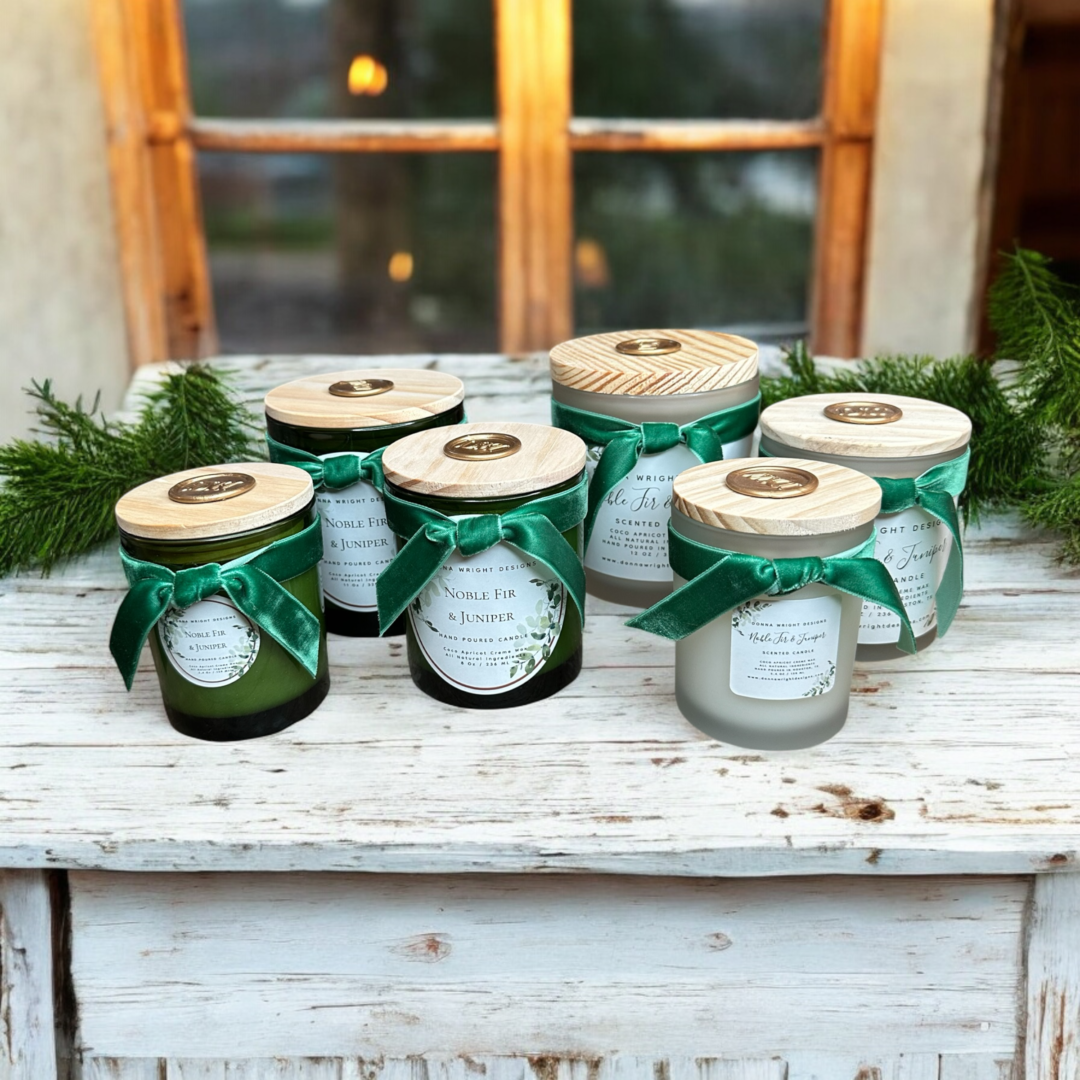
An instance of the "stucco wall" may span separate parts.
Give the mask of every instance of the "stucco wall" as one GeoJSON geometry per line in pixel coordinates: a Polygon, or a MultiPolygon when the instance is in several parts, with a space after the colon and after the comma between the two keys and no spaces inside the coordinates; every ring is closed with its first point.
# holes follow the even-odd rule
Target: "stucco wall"
{"type": "Polygon", "coordinates": [[[21,389],[33,378],[52,377],[65,396],[103,391],[103,406],[115,407],[128,377],[128,362],[107,166],[102,110],[90,34],[88,0],[1,0],[0,5],[0,439],[24,432],[30,423],[21,389]]]}
{"type": "Polygon", "coordinates": [[[876,144],[863,352],[912,352],[948,356],[972,348],[978,284],[978,212],[985,160],[987,109],[994,21],[994,0],[887,0],[881,93],[876,144]]]}

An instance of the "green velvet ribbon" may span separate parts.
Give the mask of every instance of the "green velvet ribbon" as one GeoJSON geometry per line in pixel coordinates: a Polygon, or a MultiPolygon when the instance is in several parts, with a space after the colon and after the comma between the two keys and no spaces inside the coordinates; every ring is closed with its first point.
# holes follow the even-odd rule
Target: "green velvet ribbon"
{"type": "Polygon", "coordinates": [[[320,619],[280,584],[318,565],[323,552],[320,520],[317,515],[314,522],[297,534],[279,540],[258,551],[224,564],[211,563],[175,571],[156,563],[136,559],[121,548],[121,560],[130,588],[115,617],[110,638],[110,651],[130,691],[143,646],[153,627],[171,606],[182,611],[217,593],[225,593],[238,609],[293,656],[314,679],[317,672],[321,640],[320,619]]]}
{"type": "Polygon", "coordinates": [[[856,548],[835,556],[768,559],[704,545],[683,536],[669,525],[670,562],[674,571],[687,580],[683,586],[631,620],[626,625],[678,641],[740,605],[760,595],[775,596],[789,594],[815,582],[883,606],[900,617],[901,623],[899,646],[905,652],[915,652],[914,636],[904,606],[892,577],[882,563],[873,558],[875,536],[856,548]]]}
{"type": "Polygon", "coordinates": [[[504,542],[544,564],[567,589],[584,622],[585,576],[580,557],[562,534],[580,524],[587,510],[587,482],[584,476],[572,488],[530,501],[503,514],[482,513],[454,519],[423,505],[400,499],[387,490],[384,495],[389,526],[407,542],[377,579],[377,597],[381,632],[385,633],[427,585],[454,551],[467,559],[504,542]]]}
{"type": "Polygon", "coordinates": [[[362,458],[354,451],[323,458],[307,451],[280,443],[267,434],[266,439],[271,461],[301,468],[311,476],[315,490],[339,490],[350,487],[362,480],[372,485],[381,493],[385,490],[381,459],[385,448],[380,448],[362,458]]]}
{"type": "MultiPolygon", "coordinates": [[[[898,478],[872,477],[882,490],[881,514],[894,514],[913,507],[919,507],[946,525],[953,539],[946,566],[936,592],[938,636],[943,638],[950,627],[959,608],[963,592],[963,554],[960,525],[955,501],[965,489],[971,449],[966,449],[962,455],[950,461],[932,467],[916,478],[898,478]]],[[[761,456],[775,456],[762,449],[761,456]]]]}
{"type": "Polygon", "coordinates": [[[589,446],[602,446],[603,450],[589,486],[589,502],[585,525],[585,543],[587,549],[600,506],[611,490],[631,473],[642,455],[658,454],[681,444],[686,446],[703,462],[723,460],[723,445],[751,435],[758,423],[761,401],[760,393],[750,401],[708,415],[683,426],[668,422],[645,422],[638,424],[572,407],[551,398],[552,425],[576,434],[589,446]]]}

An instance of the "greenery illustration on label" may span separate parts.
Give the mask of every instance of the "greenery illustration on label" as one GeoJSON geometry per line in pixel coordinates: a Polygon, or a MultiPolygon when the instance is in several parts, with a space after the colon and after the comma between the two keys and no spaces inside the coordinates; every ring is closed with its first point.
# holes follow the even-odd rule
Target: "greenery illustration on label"
{"type": "Polygon", "coordinates": [[[215,596],[199,602],[184,610],[170,608],[158,622],[159,641],[170,663],[188,681],[196,685],[208,687],[224,686],[236,681],[249,671],[260,650],[260,631],[224,596],[215,596]]]}

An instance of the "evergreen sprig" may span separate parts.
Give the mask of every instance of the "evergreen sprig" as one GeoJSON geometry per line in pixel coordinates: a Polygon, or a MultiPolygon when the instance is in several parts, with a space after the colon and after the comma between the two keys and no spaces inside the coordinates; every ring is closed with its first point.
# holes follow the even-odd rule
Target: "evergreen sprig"
{"type": "Polygon", "coordinates": [[[255,426],[244,406],[231,396],[223,374],[196,363],[165,377],[161,385],[146,395],[134,423],[111,422],[100,413],[98,400],[87,410],[80,399],[73,405],[58,400],[49,381],[34,385],[27,391],[34,401],[44,440],[18,439],[0,447],[0,575],[36,568],[46,575],[58,561],[86,552],[115,534],[113,507],[121,494],[150,479],[187,468],[247,459],[255,450],[255,426]]]}

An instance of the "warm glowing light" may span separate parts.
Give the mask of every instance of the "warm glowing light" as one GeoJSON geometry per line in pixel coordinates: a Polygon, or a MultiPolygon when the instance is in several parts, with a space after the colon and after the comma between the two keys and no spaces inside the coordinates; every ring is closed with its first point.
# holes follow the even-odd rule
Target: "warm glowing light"
{"type": "Polygon", "coordinates": [[[387,274],[394,282],[404,282],[410,280],[413,274],[414,266],[413,254],[406,251],[394,252],[389,261],[387,274]]]}
{"type": "Polygon", "coordinates": [[[364,54],[355,57],[351,62],[348,74],[348,90],[353,95],[379,96],[384,92],[388,83],[388,73],[386,67],[372,56],[364,54]]]}
{"type": "Polygon", "coordinates": [[[588,238],[582,238],[577,241],[574,252],[575,274],[578,283],[585,287],[596,288],[604,287],[610,283],[610,270],[605,250],[598,241],[588,238]]]}

